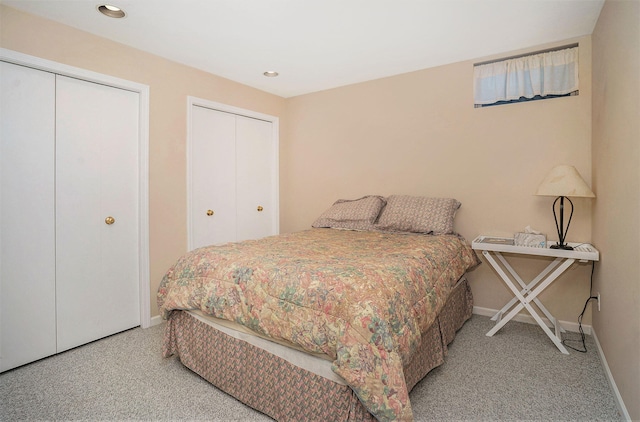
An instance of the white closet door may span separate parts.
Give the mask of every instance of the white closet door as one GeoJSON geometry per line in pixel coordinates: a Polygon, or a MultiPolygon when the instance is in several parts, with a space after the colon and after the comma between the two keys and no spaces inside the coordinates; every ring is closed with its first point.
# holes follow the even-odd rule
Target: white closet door
{"type": "Polygon", "coordinates": [[[55,86],[53,74],[7,63],[0,61],[0,344],[0,372],[56,353],[55,316],[54,147],[54,124],[55,86]]]}
{"type": "Polygon", "coordinates": [[[236,189],[235,182],[236,164],[235,160],[236,150],[236,136],[235,115],[193,105],[192,109],[190,167],[191,201],[190,205],[191,231],[191,245],[193,249],[204,246],[236,241],[236,189]]]}
{"type": "Polygon", "coordinates": [[[133,92],[66,77],[58,76],[56,104],[56,177],[57,266],[56,271],[58,352],[139,325],[138,196],[138,123],[139,95],[133,92]],[[105,223],[108,216],[114,219],[113,225],[105,223]]]}
{"type": "Polygon", "coordinates": [[[237,205],[237,240],[256,239],[275,234],[272,224],[275,208],[273,190],[273,178],[274,148],[272,123],[256,119],[240,116],[236,116],[236,146],[237,152],[236,157],[237,169],[236,173],[237,205]]]}
{"type": "Polygon", "coordinates": [[[212,104],[211,108],[201,105],[192,104],[188,155],[189,211],[189,247],[193,249],[204,246],[264,237],[277,234],[277,140],[274,134],[274,122],[237,114],[238,109],[212,104]]]}

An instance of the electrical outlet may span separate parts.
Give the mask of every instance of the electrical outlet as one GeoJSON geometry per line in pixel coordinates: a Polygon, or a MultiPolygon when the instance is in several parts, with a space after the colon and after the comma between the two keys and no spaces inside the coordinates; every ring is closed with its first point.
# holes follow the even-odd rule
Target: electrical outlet
{"type": "Polygon", "coordinates": [[[598,311],[602,310],[601,309],[600,300],[600,295],[599,291],[597,295],[597,299],[598,311]]]}

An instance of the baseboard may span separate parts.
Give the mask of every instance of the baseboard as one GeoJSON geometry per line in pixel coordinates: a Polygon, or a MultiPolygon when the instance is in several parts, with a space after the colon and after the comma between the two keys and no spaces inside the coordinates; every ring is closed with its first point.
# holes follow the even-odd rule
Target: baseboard
{"type": "MultiPolygon", "coordinates": [[[[493,317],[499,310],[474,306],[473,309],[473,313],[479,315],[493,317]]],[[[565,321],[559,320],[560,323],[565,330],[572,332],[579,332],[579,324],[576,322],[565,321]]],[[[537,324],[535,320],[532,316],[524,314],[518,314],[512,319],[515,321],[533,324],[537,324]]],[[[582,326],[584,334],[590,335],[592,332],[592,326],[583,324],[582,326]]],[[[546,318],[542,318],[547,326],[553,326],[553,324],[546,318]]]]}
{"type": "Polygon", "coordinates": [[[605,373],[613,392],[615,396],[617,406],[620,413],[624,420],[631,421],[631,418],[628,412],[621,396],[609,367],[605,356],[598,339],[595,330],[591,329],[591,334],[597,346],[598,354],[601,360],[605,373]]]}
{"type": "Polygon", "coordinates": [[[150,318],[150,327],[158,325],[164,322],[162,318],[159,316],[155,316],[150,318]]]}

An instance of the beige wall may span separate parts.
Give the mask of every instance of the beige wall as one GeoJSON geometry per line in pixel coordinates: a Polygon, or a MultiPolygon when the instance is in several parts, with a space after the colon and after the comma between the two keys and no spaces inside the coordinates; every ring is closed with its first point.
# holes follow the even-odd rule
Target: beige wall
{"type": "Polygon", "coordinates": [[[640,421],[640,247],[640,109],[640,1],[631,1],[606,0],[593,34],[593,165],[594,189],[598,197],[594,205],[593,222],[593,235],[602,252],[602,259],[596,270],[594,292],[601,293],[601,312],[595,311],[593,322],[594,328],[631,419],[640,421]]]}
{"type": "MultiPolygon", "coordinates": [[[[283,232],[308,228],[316,218],[338,198],[355,198],[369,194],[403,194],[456,197],[463,204],[456,217],[456,229],[470,241],[480,234],[511,235],[529,225],[546,233],[552,239],[557,239],[551,208],[554,198],[533,196],[537,186],[552,167],[560,163],[574,164],[589,184],[591,176],[591,47],[590,36],[557,44],[564,45],[577,40],[580,44],[580,96],[477,109],[473,109],[473,61],[463,62],[292,98],[287,101],[286,145],[281,149],[281,228],[283,232]]],[[[576,322],[589,293],[589,266],[581,265],[571,269],[544,293],[543,302],[559,319],[576,322]]],[[[470,275],[476,306],[498,309],[510,298],[510,292],[485,263],[470,275]]],[[[569,241],[589,241],[591,237],[591,199],[575,199],[576,210],[569,234],[569,241]]],[[[541,258],[515,259],[526,275],[533,276],[550,261],[541,258]]],[[[583,320],[590,325],[590,314],[583,320]]]]}
{"type": "Polygon", "coordinates": [[[158,315],[155,294],[164,273],[186,249],[186,152],[185,148],[187,96],[193,96],[281,117],[285,108],[285,99],[191,68],[187,67],[69,27],[0,5],[0,47],[65,64],[148,85],[150,89],[149,160],[150,258],[151,314],[158,315]]]}

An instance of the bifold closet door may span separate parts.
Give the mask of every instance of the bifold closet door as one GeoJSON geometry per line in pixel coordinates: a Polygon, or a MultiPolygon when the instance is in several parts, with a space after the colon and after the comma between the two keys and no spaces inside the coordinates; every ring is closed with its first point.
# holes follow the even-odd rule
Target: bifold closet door
{"type": "Polygon", "coordinates": [[[192,106],[191,135],[192,139],[190,157],[191,201],[190,205],[191,221],[191,243],[193,248],[236,241],[236,189],[235,182],[236,162],[235,158],[236,152],[235,136],[236,138],[235,115],[198,106],[192,106]]]}
{"type": "Polygon", "coordinates": [[[0,61],[0,372],[56,353],[55,308],[55,232],[54,187],[55,75],[45,72],[0,61]]]}
{"type": "Polygon", "coordinates": [[[232,113],[194,105],[191,114],[191,140],[189,156],[190,201],[189,205],[190,221],[190,244],[193,249],[204,246],[264,237],[277,233],[273,222],[276,209],[274,190],[276,157],[273,123],[232,113]]]}
{"type": "Polygon", "coordinates": [[[138,325],[140,321],[139,303],[138,176],[138,134],[139,96],[134,92],[57,75],[56,118],[56,246],[57,348],[59,352],[138,325]]]}
{"type": "Polygon", "coordinates": [[[275,234],[272,225],[273,214],[275,209],[272,188],[273,184],[274,148],[272,123],[257,119],[240,116],[236,116],[236,159],[237,221],[237,241],[260,238],[275,234]]]}

